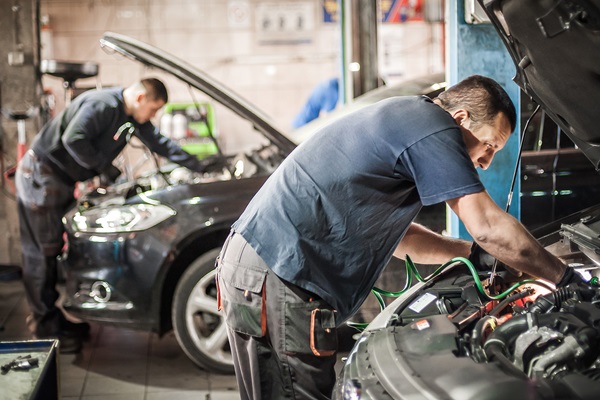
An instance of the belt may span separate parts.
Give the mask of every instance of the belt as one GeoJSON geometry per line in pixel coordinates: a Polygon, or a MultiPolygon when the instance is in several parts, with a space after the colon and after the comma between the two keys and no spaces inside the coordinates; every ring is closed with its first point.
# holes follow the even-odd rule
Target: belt
{"type": "Polygon", "coordinates": [[[64,183],[68,185],[73,185],[77,182],[66,173],[57,165],[48,158],[45,154],[38,152],[34,151],[31,147],[27,152],[27,153],[33,160],[38,161],[49,167],[56,176],[64,183]]]}

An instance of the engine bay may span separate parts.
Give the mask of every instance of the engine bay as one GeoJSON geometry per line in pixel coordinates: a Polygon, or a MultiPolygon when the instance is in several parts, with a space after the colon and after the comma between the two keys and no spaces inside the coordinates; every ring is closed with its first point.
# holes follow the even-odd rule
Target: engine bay
{"type": "Polygon", "coordinates": [[[95,185],[88,190],[83,191],[79,199],[80,206],[87,208],[95,206],[108,206],[124,204],[127,200],[142,193],[159,190],[178,185],[185,185],[208,184],[212,182],[242,179],[258,176],[266,176],[272,173],[283,161],[284,157],[276,146],[269,144],[252,150],[229,156],[213,156],[213,163],[202,173],[192,171],[184,167],[171,163],[161,166],[155,159],[155,168],[135,178],[124,174],[115,184],[105,187],[95,185]]]}
{"type": "MultiPolygon", "coordinates": [[[[457,279],[450,282],[442,280],[399,311],[398,318],[392,325],[418,331],[435,328],[435,323],[428,329],[428,319],[436,314],[445,316],[455,329],[455,346],[448,361],[448,368],[454,362],[451,358],[469,358],[477,364],[491,366],[512,379],[520,380],[521,384],[535,390],[536,398],[595,399],[600,391],[600,300],[600,288],[580,284],[552,291],[543,285],[529,284],[500,300],[483,299],[472,281],[457,279]],[[428,305],[421,309],[422,305],[429,301],[428,305]]],[[[490,376],[471,373],[471,377],[480,376],[484,382],[490,376]]],[[[414,343],[403,342],[409,349],[414,343]]]]}
{"type": "Polygon", "coordinates": [[[546,282],[517,275],[505,270],[498,273],[490,285],[490,276],[458,260],[443,272],[421,279],[419,284],[391,304],[384,327],[365,330],[350,354],[338,382],[337,398],[351,399],[422,398],[483,399],[597,399],[600,392],[600,288],[598,284],[598,265],[600,222],[597,210],[569,223],[563,223],[557,231],[539,240],[551,251],[591,280],[588,284],[574,284],[558,289],[546,282]]]}

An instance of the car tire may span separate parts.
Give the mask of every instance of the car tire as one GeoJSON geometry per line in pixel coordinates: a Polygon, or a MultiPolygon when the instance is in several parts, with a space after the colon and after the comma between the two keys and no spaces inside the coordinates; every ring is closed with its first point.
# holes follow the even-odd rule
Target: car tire
{"type": "Polygon", "coordinates": [[[172,310],[172,321],[176,337],[182,349],[193,362],[202,368],[216,372],[230,374],[234,372],[233,365],[223,313],[217,310],[215,275],[214,264],[221,248],[215,248],[205,253],[193,262],[182,276],[176,287],[172,310]]]}

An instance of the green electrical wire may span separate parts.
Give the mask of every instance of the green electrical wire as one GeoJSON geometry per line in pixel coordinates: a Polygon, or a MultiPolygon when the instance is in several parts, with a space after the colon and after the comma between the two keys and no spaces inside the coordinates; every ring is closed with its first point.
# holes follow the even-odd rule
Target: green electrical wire
{"type": "MultiPolygon", "coordinates": [[[[505,291],[497,295],[491,295],[486,292],[484,288],[476,268],[467,258],[461,257],[454,258],[438,267],[432,274],[424,278],[420,274],[414,263],[411,259],[409,255],[406,255],[405,264],[407,276],[406,282],[404,288],[396,292],[390,292],[373,286],[371,291],[379,303],[381,311],[386,306],[382,296],[393,297],[398,297],[405,293],[412,285],[413,276],[420,282],[426,283],[438,275],[448,267],[457,263],[463,263],[468,267],[478,290],[483,296],[489,300],[497,300],[502,299],[507,296],[519,287],[529,283],[538,283],[533,279],[528,279],[515,283],[505,291]]],[[[361,323],[348,321],[347,325],[361,331],[367,327],[369,323],[361,323]]]]}
{"type": "Polygon", "coordinates": [[[457,257],[452,259],[435,270],[432,274],[425,278],[422,278],[410,256],[406,255],[406,259],[405,261],[407,273],[407,283],[401,291],[395,292],[389,292],[375,287],[371,290],[385,296],[397,297],[405,293],[411,285],[412,279],[408,279],[414,275],[419,281],[424,283],[429,281],[441,273],[443,270],[452,265],[459,262],[465,264],[469,269],[474,279],[478,291],[489,300],[496,300],[504,298],[517,288],[526,284],[537,282],[533,279],[527,279],[514,284],[504,292],[494,296],[490,295],[486,292],[476,269],[472,263],[467,258],[461,257],[457,257]]]}
{"type": "Polygon", "coordinates": [[[379,303],[381,311],[382,310],[385,308],[385,303],[381,294],[375,291],[372,291],[372,292],[376,298],[379,303]]]}

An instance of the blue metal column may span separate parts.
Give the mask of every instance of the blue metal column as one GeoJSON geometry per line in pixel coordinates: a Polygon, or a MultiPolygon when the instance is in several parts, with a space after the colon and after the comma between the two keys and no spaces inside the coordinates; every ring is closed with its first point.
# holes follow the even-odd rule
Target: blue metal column
{"type": "MultiPolygon", "coordinates": [[[[500,83],[510,96],[517,109],[517,115],[520,115],[520,89],[512,80],[515,74],[514,64],[494,27],[490,23],[478,24],[466,24],[465,19],[465,0],[446,0],[447,32],[447,76],[450,86],[471,75],[477,74],[490,77],[500,83]]],[[[518,156],[520,124],[518,118],[516,128],[504,149],[495,155],[493,162],[487,171],[479,171],[482,182],[494,200],[501,208],[505,209],[513,173],[518,156]]],[[[450,210],[448,228],[451,236],[469,239],[470,237],[466,229],[455,214],[450,210]]],[[[520,218],[520,179],[516,179],[514,193],[509,212],[516,218],[520,218]]]]}

